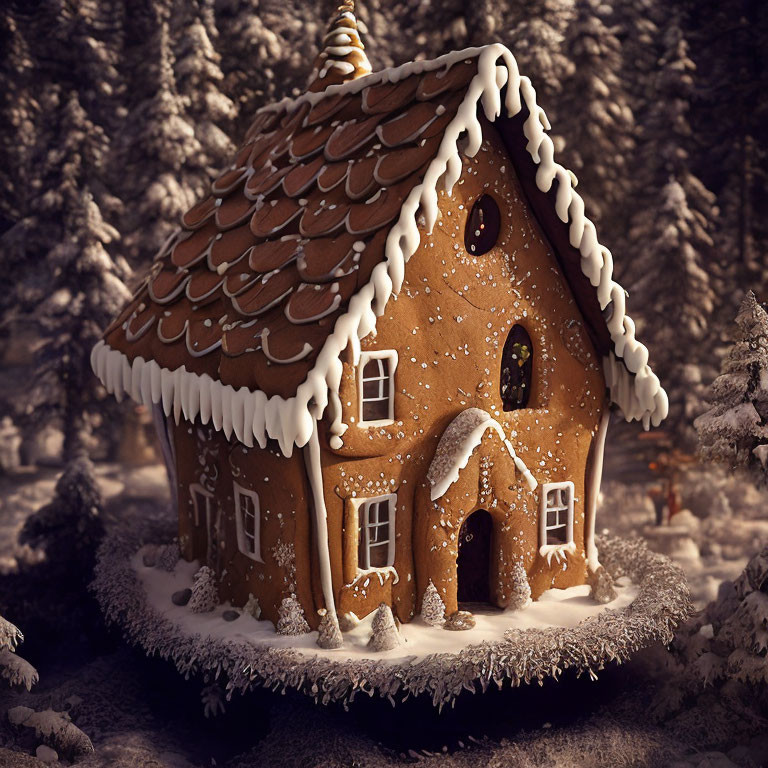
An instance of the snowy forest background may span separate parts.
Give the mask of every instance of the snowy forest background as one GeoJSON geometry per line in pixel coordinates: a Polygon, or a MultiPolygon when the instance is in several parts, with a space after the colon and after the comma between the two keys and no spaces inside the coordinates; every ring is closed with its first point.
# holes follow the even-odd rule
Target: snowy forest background
{"type": "MultiPolygon", "coordinates": [[[[70,455],[84,445],[96,458],[115,458],[125,417],[112,418],[117,407],[102,395],[88,365],[89,348],[144,272],[159,245],[229,157],[258,106],[301,90],[333,3],[301,0],[10,0],[0,10],[0,254],[8,284],[0,297],[0,412],[21,429],[24,461],[70,455]]],[[[738,304],[748,287],[768,300],[768,273],[762,268],[768,242],[768,99],[768,6],[759,0],[624,0],[416,1],[399,3],[374,0],[360,4],[358,14],[367,27],[367,52],[375,69],[495,40],[508,44],[533,83],[553,125],[561,161],[576,173],[591,216],[615,257],[617,278],[630,293],[629,308],[673,404],[666,429],[677,449],[691,451],[695,438],[690,421],[702,408],[703,391],[716,374],[738,304]]]]}
{"type": "Polygon", "coordinates": [[[760,0],[431,0],[365,0],[357,8],[373,69],[498,40],[511,48],[552,122],[560,162],[575,172],[590,215],[615,259],[616,277],[629,292],[628,308],[672,403],[664,428],[643,434],[637,425],[611,424],[599,522],[616,534],[641,537],[684,567],[699,615],[680,631],[670,653],[658,647],[626,667],[605,669],[599,683],[563,680],[553,687],[470,697],[437,718],[428,703],[407,708],[372,699],[345,713],[270,692],[226,704],[227,714],[209,723],[202,714],[225,704],[216,681],[182,680],[170,666],[126,647],[116,631],[109,633],[88,589],[97,547],[106,531],[154,517],[167,507],[168,489],[146,412],[106,396],[89,367],[89,350],[140,279],[161,243],[228,160],[258,106],[302,90],[334,3],[315,0],[6,0],[0,4],[0,259],[6,287],[0,294],[0,468],[0,521],[0,669],[23,669],[4,618],[19,625],[27,638],[20,651],[41,673],[32,693],[0,686],[0,768],[41,765],[31,755],[38,743],[9,724],[4,711],[17,704],[66,711],[97,748],[84,766],[176,768],[215,764],[227,767],[388,765],[418,761],[442,767],[483,763],[578,766],[656,765],[701,768],[768,765],[768,523],[764,485],[768,455],[768,316],[760,305],[768,295],[768,4],[760,0]],[[752,477],[699,461],[694,418],[707,410],[708,387],[726,362],[720,402],[703,428],[705,456],[752,464],[752,477]],[[720,429],[736,409],[754,405],[757,414],[720,429]]]}

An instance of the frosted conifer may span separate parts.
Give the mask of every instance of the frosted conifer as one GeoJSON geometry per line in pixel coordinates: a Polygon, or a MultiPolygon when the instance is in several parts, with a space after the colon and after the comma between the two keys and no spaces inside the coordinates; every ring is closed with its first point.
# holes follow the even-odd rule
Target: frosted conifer
{"type": "Polygon", "coordinates": [[[10,686],[24,686],[28,692],[38,682],[39,678],[38,673],[34,667],[23,658],[8,650],[0,650],[0,677],[5,679],[10,686]]]}
{"type": "Polygon", "coordinates": [[[421,611],[421,615],[424,621],[429,625],[434,627],[438,626],[442,626],[445,620],[445,605],[432,581],[430,580],[423,597],[421,611]]]}
{"type": "Polygon", "coordinates": [[[523,608],[529,604],[531,600],[531,592],[525,568],[521,560],[518,559],[514,564],[512,573],[513,593],[508,607],[513,610],[518,610],[523,608]]]}
{"type": "Polygon", "coordinates": [[[325,608],[322,608],[317,611],[321,618],[318,633],[317,645],[322,648],[327,649],[336,649],[342,647],[343,643],[343,638],[337,617],[335,613],[328,612],[325,608]]]}
{"type": "Polygon", "coordinates": [[[739,330],[735,341],[722,365],[721,375],[712,383],[708,398],[712,407],[695,421],[699,435],[700,456],[705,460],[726,463],[732,468],[743,467],[750,469],[765,477],[768,460],[768,428],[765,423],[768,416],[768,316],[751,291],[744,298],[736,319],[739,330]]]}
{"type": "Polygon", "coordinates": [[[218,592],[214,572],[207,566],[202,566],[195,575],[193,580],[192,595],[188,604],[190,609],[196,613],[212,612],[219,603],[218,592]]]}
{"type": "Polygon", "coordinates": [[[248,615],[252,616],[254,619],[259,620],[261,615],[261,608],[258,599],[251,593],[249,593],[248,599],[243,607],[243,612],[248,615]]]}
{"type": "Polygon", "coordinates": [[[604,566],[599,566],[597,570],[590,574],[587,581],[590,585],[590,597],[600,604],[605,604],[610,602],[616,598],[617,594],[614,587],[614,580],[604,566]]]}
{"type": "Polygon", "coordinates": [[[175,568],[180,558],[180,552],[178,542],[174,541],[163,549],[157,560],[157,566],[171,573],[175,568]]]}
{"type": "Polygon", "coordinates": [[[311,631],[305,617],[303,609],[295,594],[293,594],[282,600],[279,610],[279,616],[276,628],[278,634],[289,635],[295,636],[309,633],[311,631]]]}
{"type": "Polygon", "coordinates": [[[374,617],[372,624],[372,634],[368,643],[372,650],[379,652],[391,650],[399,646],[401,642],[399,634],[391,608],[385,603],[381,603],[374,617]]]}
{"type": "Polygon", "coordinates": [[[23,633],[13,624],[0,616],[0,650],[15,651],[19,643],[23,642],[23,633]]]}

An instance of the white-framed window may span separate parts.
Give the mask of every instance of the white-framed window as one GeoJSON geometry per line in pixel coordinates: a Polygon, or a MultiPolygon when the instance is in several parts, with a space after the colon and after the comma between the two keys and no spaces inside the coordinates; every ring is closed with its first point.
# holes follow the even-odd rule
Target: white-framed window
{"type": "Polygon", "coordinates": [[[193,520],[195,526],[200,526],[204,521],[207,526],[209,523],[210,513],[213,502],[213,494],[201,485],[196,483],[189,486],[189,491],[193,506],[193,520]]]}
{"type": "Polygon", "coordinates": [[[574,484],[570,481],[546,483],[541,486],[540,531],[540,541],[542,547],[557,547],[571,544],[573,540],[574,506],[574,484]]]}
{"type": "Polygon", "coordinates": [[[260,507],[258,494],[233,482],[237,538],[239,551],[250,558],[259,562],[263,562],[260,552],[260,507]]]}
{"type": "Polygon", "coordinates": [[[395,524],[396,502],[397,498],[395,494],[381,496],[362,500],[358,507],[358,567],[363,570],[368,570],[374,568],[386,568],[394,565],[395,549],[395,524]]]}
{"type": "Polygon", "coordinates": [[[362,427],[387,425],[392,423],[394,419],[394,379],[398,356],[396,350],[383,350],[362,352],[358,368],[359,417],[358,425],[362,427]]]}

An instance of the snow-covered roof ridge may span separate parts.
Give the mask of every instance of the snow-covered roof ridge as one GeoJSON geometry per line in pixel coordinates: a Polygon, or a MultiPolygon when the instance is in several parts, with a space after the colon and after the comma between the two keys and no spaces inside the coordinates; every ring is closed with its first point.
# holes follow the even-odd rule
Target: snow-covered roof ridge
{"type": "Polygon", "coordinates": [[[461,471],[467,464],[476,447],[481,443],[485,434],[489,429],[497,435],[505,445],[516,467],[520,471],[532,491],[539,485],[523,461],[516,454],[513,447],[507,438],[501,426],[491,415],[479,408],[471,407],[462,411],[453,419],[440,438],[436,451],[427,473],[427,478],[431,486],[431,500],[435,501],[443,496],[459,477],[461,471]]]}
{"type": "MultiPolygon", "coordinates": [[[[557,182],[555,213],[569,228],[570,244],[581,253],[581,270],[595,289],[601,310],[612,304],[611,318],[605,322],[614,348],[605,359],[606,378],[612,401],[620,407],[628,420],[640,419],[646,427],[659,424],[668,412],[667,396],[648,364],[648,351],[635,337],[635,325],[625,312],[625,291],[612,279],[613,263],[610,252],[598,242],[594,225],[585,215],[583,200],[573,187],[571,174],[554,160],[554,146],[547,133],[549,122],[538,104],[530,80],[520,75],[514,58],[506,46],[494,44],[448,54],[431,61],[411,62],[273,104],[258,111],[255,125],[271,112],[288,112],[292,120],[325,99],[356,93],[376,84],[395,84],[412,75],[442,70],[435,78],[446,77],[452,66],[465,61],[477,67],[452,118],[438,135],[439,149],[424,171],[421,182],[409,189],[393,226],[381,228],[386,235],[384,258],[371,270],[369,281],[350,297],[302,383],[291,396],[269,395],[260,390],[224,384],[207,374],[190,373],[183,365],[172,370],[137,356],[132,360],[103,342],[94,347],[91,363],[107,389],[120,397],[123,391],[141,403],[162,403],[166,414],[201,419],[249,444],[265,445],[268,437],[276,439],[285,455],[308,442],[314,425],[329,409],[332,446],[339,447],[345,430],[338,393],[342,373],[341,352],[350,347],[355,365],[360,357],[360,340],[373,331],[390,298],[400,292],[406,264],[421,242],[418,219],[423,217],[425,232],[431,232],[438,215],[438,190],[450,192],[462,173],[461,153],[472,158],[479,150],[484,136],[479,113],[492,122],[504,114],[511,118],[527,108],[524,130],[527,151],[537,167],[536,184],[545,193],[557,182]]],[[[264,353],[268,354],[266,339],[262,338],[264,353]]]]}

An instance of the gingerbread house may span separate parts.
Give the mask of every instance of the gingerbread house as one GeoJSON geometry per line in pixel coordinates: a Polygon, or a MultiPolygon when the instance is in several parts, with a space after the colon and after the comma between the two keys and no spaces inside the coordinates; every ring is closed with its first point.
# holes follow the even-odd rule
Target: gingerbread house
{"type": "Polygon", "coordinates": [[[625,310],[625,292],[612,278],[612,256],[598,241],[571,173],[556,163],[546,117],[508,49],[498,43],[371,73],[350,2],[332,23],[306,93],[261,108],[230,166],[212,184],[209,196],[183,215],[181,228],[160,250],[145,281],[93,351],[92,366],[108,391],[152,408],[173,485],[181,553],[214,569],[221,599],[241,606],[254,594],[266,619],[276,622],[282,600],[295,595],[311,627],[318,627],[318,613],[363,617],[385,602],[403,623],[418,615],[427,585],[434,584],[449,615],[463,602],[513,605],[522,565],[534,599],[547,589],[583,584],[599,562],[593,536],[609,410],[615,404],[627,419],[657,426],[667,413],[667,399],[625,310]]]}

